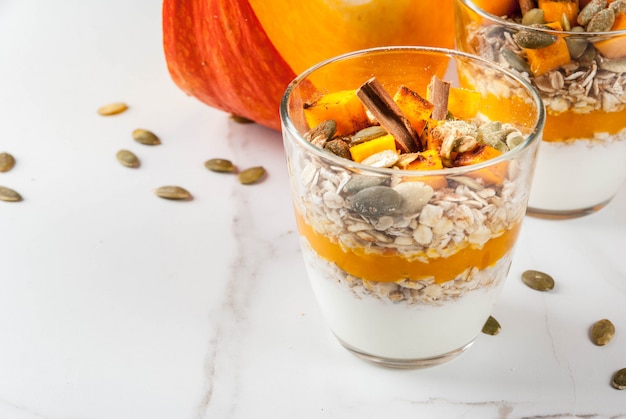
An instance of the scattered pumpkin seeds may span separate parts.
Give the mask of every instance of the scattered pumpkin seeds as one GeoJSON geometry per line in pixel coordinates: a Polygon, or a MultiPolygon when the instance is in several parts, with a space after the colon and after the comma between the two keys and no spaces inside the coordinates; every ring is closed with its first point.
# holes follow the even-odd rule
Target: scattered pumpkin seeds
{"type": "Polygon", "coordinates": [[[187,190],[181,187],[177,186],[163,186],[155,189],[155,194],[159,197],[166,199],[173,200],[190,200],[193,196],[187,190]]]}
{"type": "Polygon", "coordinates": [[[261,166],[249,168],[239,173],[238,178],[240,183],[246,185],[255,183],[259,181],[266,173],[265,169],[261,166]]]}
{"type": "Polygon", "coordinates": [[[109,116],[119,114],[127,110],[128,106],[123,102],[116,102],[108,104],[101,106],[97,111],[99,115],[105,116],[109,116]]]}
{"type": "Polygon", "coordinates": [[[140,161],[138,157],[132,152],[128,150],[122,149],[117,152],[116,156],[118,161],[124,166],[131,168],[136,168],[140,166],[140,161]]]}
{"type": "Polygon", "coordinates": [[[622,368],[615,373],[612,378],[612,382],[611,383],[613,387],[619,390],[623,390],[626,389],[626,368],[622,368]]]}
{"type": "Polygon", "coordinates": [[[21,195],[12,189],[6,187],[0,186],[0,201],[13,202],[17,202],[22,200],[22,199],[21,195]]]}
{"type": "Polygon", "coordinates": [[[230,160],[218,158],[214,158],[206,161],[204,164],[207,169],[215,172],[230,173],[235,172],[236,168],[230,160]]]}
{"type": "Polygon", "coordinates": [[[143,129],[135,129],[132,133],[133,139],[138,142],[145,145],[157,145],[162,144],[160,140],[155,134],[150,131],[143,129]]]}
{"type": "Polygon", "coordinates": [[[493,336],[497,335],[501,330],[501,326],[497,320],[493,317],[489,316],[482,329],[482,333],[493,336]]]}
{"type": "Polygon", "coordinates": [[[590,331],[590,337],[593,343],[599,346],[603,346],[607,344],[612,340],[615,335],[615,326],[610,320],[606,319],[602,319],[593,324],[590,331]]]}
{"type": "Polygon", "coordinates": [[[540,291],[545,291],[552,290],[555,284],[554,279],[549,275],[545,273],[539,271],[533,270],[528,270],[522,273],[522,281],[529,287],[535,290],[540,291]]]}
{"type": "Polygon", "coordinates": [[[7,172],[13,168],[15,164],[15,160],[13,156],[10,154],[5,152],[1,152],[3,153],[0,153],[0,172],[7,172]]]}
{"type": "Polygon", "coordinates": [[[231,120],[237,123],[243,124],[247,124],[254,123],[254,121],[250,119],[239,115],[231,114],[230,117],[231,120]]]}

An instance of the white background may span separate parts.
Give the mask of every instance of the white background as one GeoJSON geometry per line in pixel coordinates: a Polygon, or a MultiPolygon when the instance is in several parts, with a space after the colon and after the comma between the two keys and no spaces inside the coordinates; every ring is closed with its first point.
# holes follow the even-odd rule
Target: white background
{"type": "Polygon", "coordinates": [[[184,95],[169,78],[162,51],[160,1],[3,0],[0,4],[0,150],[12,153],[19,162],[12,171],[0,174],[0,184],[21,192],[23,203],[0,202],[0,419],[165,418],[310,418],[452,417],[476,418],[553,417],[626,417],[626,393],[610,387],[611,374],[626,364],[626,186],[607,208],[591,216],[567,222],[526,219],[509,279],[494,314],[504,328],[497,337],[481,335],[467,353],[446,365],[420,371],[395,371],[374,367],[353,357],[335,341],[320,315],[306,280],[291,207],[280,133],[257,126],[235,124],[226,115],[184,95]],[[259,185],[243,186],[232,176],[206,171],[203,162],[210,157],[230,158],[240,168],[263,165],[269,176],[259,185]],[[518,278],[525,269],[539,269],[554,275],[558,286],[550,293],[538,293],[524,286],[518,278]],[[590,324],[602,318],[611,318],[618,330],[614,341],[604,347],[592,346],[587,335],[590,324]],[[155,197],[152,190],[167,183],[183,186],[195,196],[192,202],[170,202],[155,197]],[[152,129],[164,142],[158,148],[139,145],[130,138],[134,128],[152,129]],[[131,109],[122,115],[106,118],[96,115],[97,107],[113,101],[126,101],[131,109]],[[121,147],[134,151],[143,162],[138,170],[121,167],[114,156],[121,147]]]}

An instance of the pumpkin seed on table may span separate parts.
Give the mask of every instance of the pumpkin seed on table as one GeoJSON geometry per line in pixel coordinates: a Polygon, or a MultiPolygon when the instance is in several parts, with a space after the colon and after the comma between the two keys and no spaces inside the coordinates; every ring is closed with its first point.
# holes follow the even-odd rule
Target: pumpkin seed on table
{"type": "Polygon", "coordinates": [[[482,329],[482,333],[493,336],[497,335],[501,330],[501,326],[497,320],[493,317],[489,316],[482,329]]]}
{"type": "Polygon", "coordinates": [[[611,321],[607,319],[602,319],[593,324],[590,331],[590,337],[593,343],[599,346],[603,346],[607,344],[612,340],[615,335],[615,327],[611,321]]]}
{"type": "Polygon", "coordinates": [[[522,281],[529,287],[535,290],[540,291],[548,291],[553,289],[555,285],[554,279],[549,275],[545,273],[539,271],[533,270],[528,270],[522,273],[522,281]]]}
{"type": "Polygon", "coordinates": [[[237,123],[244,124],[249,124],[254,123],[254,121],[250,119],[239,115],[231,114],[229,117],[231,120],[237,123]]]}
{"type": "Polygon", "coordinates": [[[122,149],[117,152],[116,157],[117,159],[123,166],[131,168],[136,168],[140,166],[140,161],[138,157],[132,152],[128,150],[122,149]]]}
{"type": "Polygon", "coordinates": [[[236,171],[236,167],[234,165],[230,160],[218,158],[214,158],[206,161],[204,164],[207,169],[216,172],[227,173],[231,173],[236,171]]]}
{"type": "Polygon", "coordinates": [[[111,103],[101,106],[97,111],[99,115],[106,116],[110,116],[122,113],[128,109],[128,106],[123,102],[115,102],[111,103]]]}
{"type": "Polygon", "coordinates": [[[142,129],[135,129],[132,133],[133,139],[139,143],[146,145],[157,145],[162,144],[160,140],[155,134],[148,130],[142,129]]]}
{"type": "Polygon", "coordinates": [[[240,183],[246,185],[255,183],[261,180],[264,176],[266,172],[262,166],[255,167],[249,168],[242,171],[238,174],[238,178],[240,183]]]}
{"type": "Polygon", "coordinates": [[[15,161],[14,157],[10,154],[5,152],[1,152],[3,153],[0,153],[0,172],[7,172],[12,169],[15,165],[15,161]]]}
{"type": "Polygon", "coordinates": [[[189,200],[193,198],[189,191],[181,187],[168,185],[169,186],[164,186],[160,187],[155,190],[155,194],[159,197],[166,199],[173,200],[189,200]]]}
{"type": "Polygon", "coordinates": [[[0,201],[11,202],[17,202],[22,200],[22,198],[20,194],[12,189],[6,187],[0,186],[0,201]]]}
{"type": "Polygon", "coordinates": [[[613,387],[619,390],[623,390],[626,389],[626,368],[622,368],[615,373],[612,378],[612,382],[611,383],[613,387]]]}

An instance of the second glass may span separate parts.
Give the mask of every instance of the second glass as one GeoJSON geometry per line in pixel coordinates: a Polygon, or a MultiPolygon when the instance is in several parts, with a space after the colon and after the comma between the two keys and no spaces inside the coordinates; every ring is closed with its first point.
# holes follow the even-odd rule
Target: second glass
{"type": "MultiPolygon", "coordinates": [[[[592,213],[602,208],[612,199],[626,179],[626,29],[626,1],[616,0],[611,6],[594,1],[586,8],[579,9],[579,2],[574,0],[558,2],[557,6],[568,13],[551,13],[551,8],[524,10],[515,10],[518,2],[513,1],[511,10],[498,10],[493,13],[509,13],[501,17],[488,13],[469,0],[455,0],[457,48],[493,61],[506,68],[517,72],[532,83],[539,93],[547,109],[546,122],[528,209],[529,215],[547,218],[571,218],[592,213]],[[608,19],[603,24],[586,22],[598,13],[597,23],[602,17],[608,19]]],[[[496,2],[480,2],[488,7],[496,7],[496,2]]]]}

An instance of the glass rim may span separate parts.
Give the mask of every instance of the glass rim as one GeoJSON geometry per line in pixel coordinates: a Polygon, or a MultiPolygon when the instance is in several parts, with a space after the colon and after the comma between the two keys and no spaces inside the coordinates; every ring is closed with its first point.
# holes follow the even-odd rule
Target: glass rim
{"type": "Polygon", "coordinates": [[[455,0],[464,5],[482,17],[502,25],[520,30],[527,30],[558,35],[565,35],[573,37],[586,38],[598,38],[598,41],[608,37],[612,37],[626,35],[626,29],[618,30],[614,31],[582,32],[551,29],[552,28],[541,28],[531,27],[515,22],[503,19],[499,16],[487,12],[478,6],[471,0],[455,0]]]}
{"type": "Polygon", "coordinates": [[[541,137],[544,129],[546,115],[543,102],[536,89],[526,80],[520,76],[490,61],[478,56],[447,48],[416,46],[385,46],[358,50],[339,55],[320,62],[316,64],[299,74],[287,86],[280,103],[280,116],[283,134],[285,137],[285,132],[293,138],[297,144],[317,157],[331,162],[335,165],[360,173],[368,172],[373,174],[386,176],[395,175],[411,177],[418,179],[422,177],[460,175],[496,165],[503,162],[514,160],[516,156],[521,154],[541,137]],[[289,100],[292,92],[299,83],[318,70],[329,64],[375,53],[377,54],[386,52],[427,53],[432,54],[445,55],[451,58],[464,58],[482,65],[505,75],[521,85],[527,92],[537,110],[537,120],[533,130],[527,136],[524,141],[513,149],[493,158],[480,163],[456,167],[432,170],[414,170],[387,168],[379,168],[343,158],[314,145],[304,138],[302,134],[297,130],[289,116],[289,100]]]}

